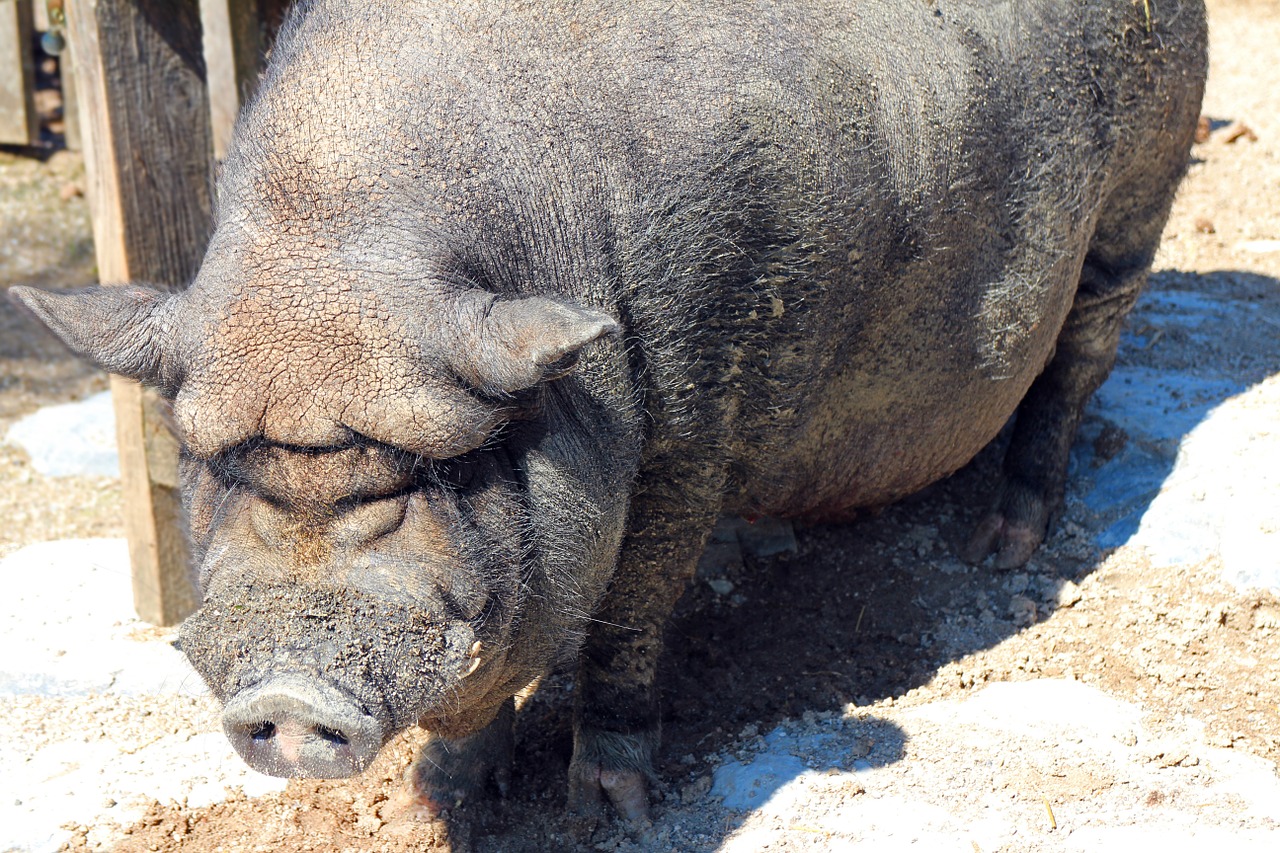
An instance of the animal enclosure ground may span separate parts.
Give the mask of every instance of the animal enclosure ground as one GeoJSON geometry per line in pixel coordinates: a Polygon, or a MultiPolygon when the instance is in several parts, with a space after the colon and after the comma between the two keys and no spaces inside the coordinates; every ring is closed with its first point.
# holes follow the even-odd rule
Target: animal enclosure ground
{"type": "MultiPolygon", "coordinates": [[[[861,806],[935,808],[973,819],[956,829],[939,816],[933,849],[1104,850],[1089,833],[1163,824],[1189,838],[1242,850],[1280,836],[1274,813],[1260,815],[1244,794],[1220,794],[1236,755],[1280,765],[1280,601],[1273,592],[1243,591],[1222,580],[1238,531],[1224,534],[1220,551],[1171,566],[1154,557],[1105,500],[1134,481],[1109,477],[1107,463],[1138,451],[1173,460],[1185,430],[1164,439],[1116,420],[1096,407],[1081,436],[1065,518],[1026,569],[1008,574],[966,567],[953,556],[985,504],[1000,453],[993,446],[954,478],[860,523],[798,530],[798,552],[712,564],[682,603],[670,633],[663,679],[664,731],[652,825],[641,830],[563,817],[572,680],[557,673],[526,701],[519,718],[516,765],[509,797],[462,807],[449,827],[410,823],[397,816],[399,781],[420,733],[404,734],[357,780],[291,782],[283,793],[200,806],[153,802],[139,821],[116,825],[92,803],[66,845],[70,850],[170,851],[648,850],[855,849],[875,817],[861,806]],[[984,739],[992,729],[962,711],[1004,694],[991,685],[1028,685],[1049,679],[1078,698],[1093,688],[1142,712],[1113,731],[1116,719],[1054,720],[1046,740],[984,739]],[[728,809],[714,792],[728,768],[758,760],[778,738],[839,744],[817,756],[793,811],[728,809]]],[[[1168,227],[1149,292],[1128,324],[1119,364],[1135,376],[1177,374],[1170,407],[1222,380],[1248,390],[1234,397],[1256,445],[1280,433],[1280,6],[1265,0],[1210,0],[1211,70],[1202,137],[1168,227]],[[1220,317],[1201,303],[1232,307],[1220,317]]],[[[43,162],[0,153],[0,285],[80,286],[94,279],[83,203],[70,188],[82,180],[76,157],[60,153],[43,162]]],[[[16,447],[0,446],[0,557],[47,538],[122,535],[117,481],[42,477],[16,447]]],[[[27,317],[0,301],[0,432],[41,405],[78,399],[106,386],[103,377],[74,360],[27,317]]],[[[187,731],[214,719],[208,708],[177,708],[177,700],[91,697],[6,698],[0,710],[11,738],[145,738],[138,710],[148,701],[165,724],[187,731]]],[[[1183,520],[1188,530],[1218,510],[1208,488],[1183,520]]]]}

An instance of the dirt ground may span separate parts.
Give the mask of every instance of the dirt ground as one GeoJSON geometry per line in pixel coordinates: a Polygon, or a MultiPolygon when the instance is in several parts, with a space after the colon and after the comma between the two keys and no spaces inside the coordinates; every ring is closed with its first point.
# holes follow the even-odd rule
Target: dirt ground
{"type": "MultiPolygon", "coordinates": [[[[891,717],[997,683],[1059,678],[1083,682],[1144,709],[1149,727],[1192,721],[1203,726],[1203,743],[1280,763],[1280,601],[1273,593],[1238,590],[1221,580],[1219,557],[1173,567],[1154,565],[1141,547],[1099,548],[1098,521],[1085,502],[1073,500],[1046,546],[1022,573],[963,569],[953,556],[986,500],[1000,454],[994,446],[952,479],[859,524],[798,529],[798,551],[717,568],[713,584],[699,583],[683,601],[671,631],[663,679],[664,733],[652,825],[639,830],[563,817],[571,682],[565,674],[550,676],[520,710],[515,775],[507,799],[465,805],[448,825],[407,824],[395,817],[400,779],[420,732],[399,736],[365,775],[349,781],[293,781],[282,794],[197,807],[156,802],[141,822],[104,835],[95,826],[77,826],[67,849],[225,851],[430,850],[711,850],[730,845],[752,818],[724,808],[710,794],[713,771],[783,722],[891,717]]],[[[1207,121],[1158,258],[1151,292],[1197,291],[1249,302],[1263,318],[1280,317],[1280,253],[1263,242],[1280,240],[1280,2],[1211,0],[1211,78],[1204,111],[1207,121]]],[[[43,159],[0,151],[0,285],[78,286],[95,279],[79,162],[65,151],[43,159]]],[[[32,542],[59,538],[122,535],[118,482],[87,478],[48,479],[34,471],[22,450],[0,446],[0,558],[32,542]]],[[[0,432],[41,405],[78,399],[105,387],[105,377],[78,363],[33,322],[0,299],[0,432]]],[[[1248,385],[1266,382],[1280,370],[1280,338],[1272,319],[1207,344],[1190,337],[1144,338],[1142,310],[1132,318],[1121,362],[1227,370],[1248,385]]],[[[1043,794],[1045,810],[1105,801],[1116,779],[1063,775],[1043,794]]],[[[101,700],[32,699],[31,718],[96,731],[101,700]]],[[[1091,451],[1103,460],[1125,446],[1125,432],[1094,423],[1091,451]]],[[[770,849],[829,850],[831,834],[801,829],[770,849]]],[[[835,810],[858,789],[815,792],[811,809],[835,810]]],[[[1196,803],[1167,803],[1165,791],[1140,791],[1150,805],[1194,812],[1196,803]]],[[[926,781],[939,791],[962,791],[966,782],[940,773],[926,781]]],[[[1002,849],[1053,850],[1055,842],[1029,838],[1002,849]]],[[[918,747],[905,746],[897,765],[930,762],[918,747]]],[[[1169,754],[1150,759],[1188,767],[1190,756],[1169,754]]],[[[1003,784],[1016,796],[1020,783],[1013,774],[1003,784]]]]}

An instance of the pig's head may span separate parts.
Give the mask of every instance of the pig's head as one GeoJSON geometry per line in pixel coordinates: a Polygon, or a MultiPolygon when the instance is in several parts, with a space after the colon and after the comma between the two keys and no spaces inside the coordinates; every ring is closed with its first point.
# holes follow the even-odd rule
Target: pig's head
{"type": "Polygon", "coordinates": [[[584,348],[618,328],[607,314],[564,299],[505,296],[423,275],[420,284],[388,291],[363,277],[300,264],[282,255],[248,286],[243,270],[210,260],[190,290],[171,296],[139,285],[58,294],[15,288],[13,292],[75,350],[106,369],[157,387],[172,402],[175,428],[183,447],[180,472],[204,606],[182,627],[182,648],[225,707],[224,728],[242,756],[260,771],[283,776],[345,776],[362,770],[394,733],[416,722],[457,737],[487,724],[506,699],[534,679],[577,633],[612,569],[626,504],[605,493],[619,486],[606,476],[580,473],[573,457],[599,450],[570,407],[594,405],[580,382],[554,382],[572,371],[584,348]]]}

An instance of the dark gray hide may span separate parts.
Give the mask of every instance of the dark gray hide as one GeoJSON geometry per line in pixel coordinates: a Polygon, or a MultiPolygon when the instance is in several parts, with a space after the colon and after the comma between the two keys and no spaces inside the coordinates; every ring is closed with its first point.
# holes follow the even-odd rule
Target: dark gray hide
{"type": "Polygon", "coordinates": [[[566,657],[579,659],[571,802],[588,808],[608,797],[625,816],[641,815],[658,722],[652,687],[664,623],[717,516],[728,513],[835,519],[901,497],[957,470],[1019,412],[1001,491],[967,550],[1004,568],[1026,562],[1062,495],[1067,453],[1085,401],[1111,368],[1120,324],[1143,284],[1193,137],[1206,65],[1204,12],[1199,0],[969,0],[567,3],[553,13],[537,2],[301,2],[281,36],[260,92],[241,118],[220,182],[217,229],[196,282],[176,297],[137,287],[21,296],[80,353],[169,393],[185,449],[182,473],[205,605],[185,626],[182,646],[226,707],[226,730],[253,765],[284,776],[358,772],[395,731],[420,721],[436,733],[414,772],[415,791],[426,807],[478,789],[508,759],[513,695],[566,657]]]}

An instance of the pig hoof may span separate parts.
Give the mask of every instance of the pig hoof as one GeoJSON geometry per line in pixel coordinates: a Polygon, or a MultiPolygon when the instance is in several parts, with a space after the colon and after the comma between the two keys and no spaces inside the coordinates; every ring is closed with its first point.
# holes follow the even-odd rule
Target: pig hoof
{"type": "Polygon", "coordinates": [[[603,802],[606,797],[621,817],[630,822],[643,821],[648,815],[647,778],[640,770],[606,770],[597,765],[585,766],[578,764],[570,768],[569,803],[571,809],[580,813],[599,813],[603,802]]]}
{"type": "Polygon", "coordinates": [[[1043,534],[1030,529],[1027,525],[1009,521],[997,513],[991,513],[983,519],[968,542],[961,551],[962,558],[973,565],[984,561],[989,554],[996,552],[993,567],[1000,570],[1018,568],[1028,561],[1042,540],[1043,534]]]}
{"type": "Polygon", "coordinates": [[[1026,522],[1008,519],[1003,513],[996,511],[990,513],[982,519],[969,540],[959,554],[965,561],[975,565],[983,562],[990,554],[995,553],[993,567],[998,570],[1006,570],[1020,567],[1028,561],[1043,540],[1045,528],[1026,522]]]}
{"type": "Polygon", "coordinates": [[[598,815],[606,798],[622,818],[633,823],[641,822],[648,817],[648,783],[651,777],[649,757],[656,737],[650,736],[632,736],[606,732],[591,732],[579,730],[575,739],[574,756],[569,769],[569,805],[572,811],[598,815]]]}
{"type": "Polygon", "coordinates": [[[1049,511],[1043,498],[1027,487],[1006,483],[995,508],[980,521],[969,540],[959,553],[963,560],[972,564],[981,564],[990,554],[995,553],[993,567],[999,571],[1021,567],[1030,559],[1043,540],[1048,526],[1049,511]]]}

